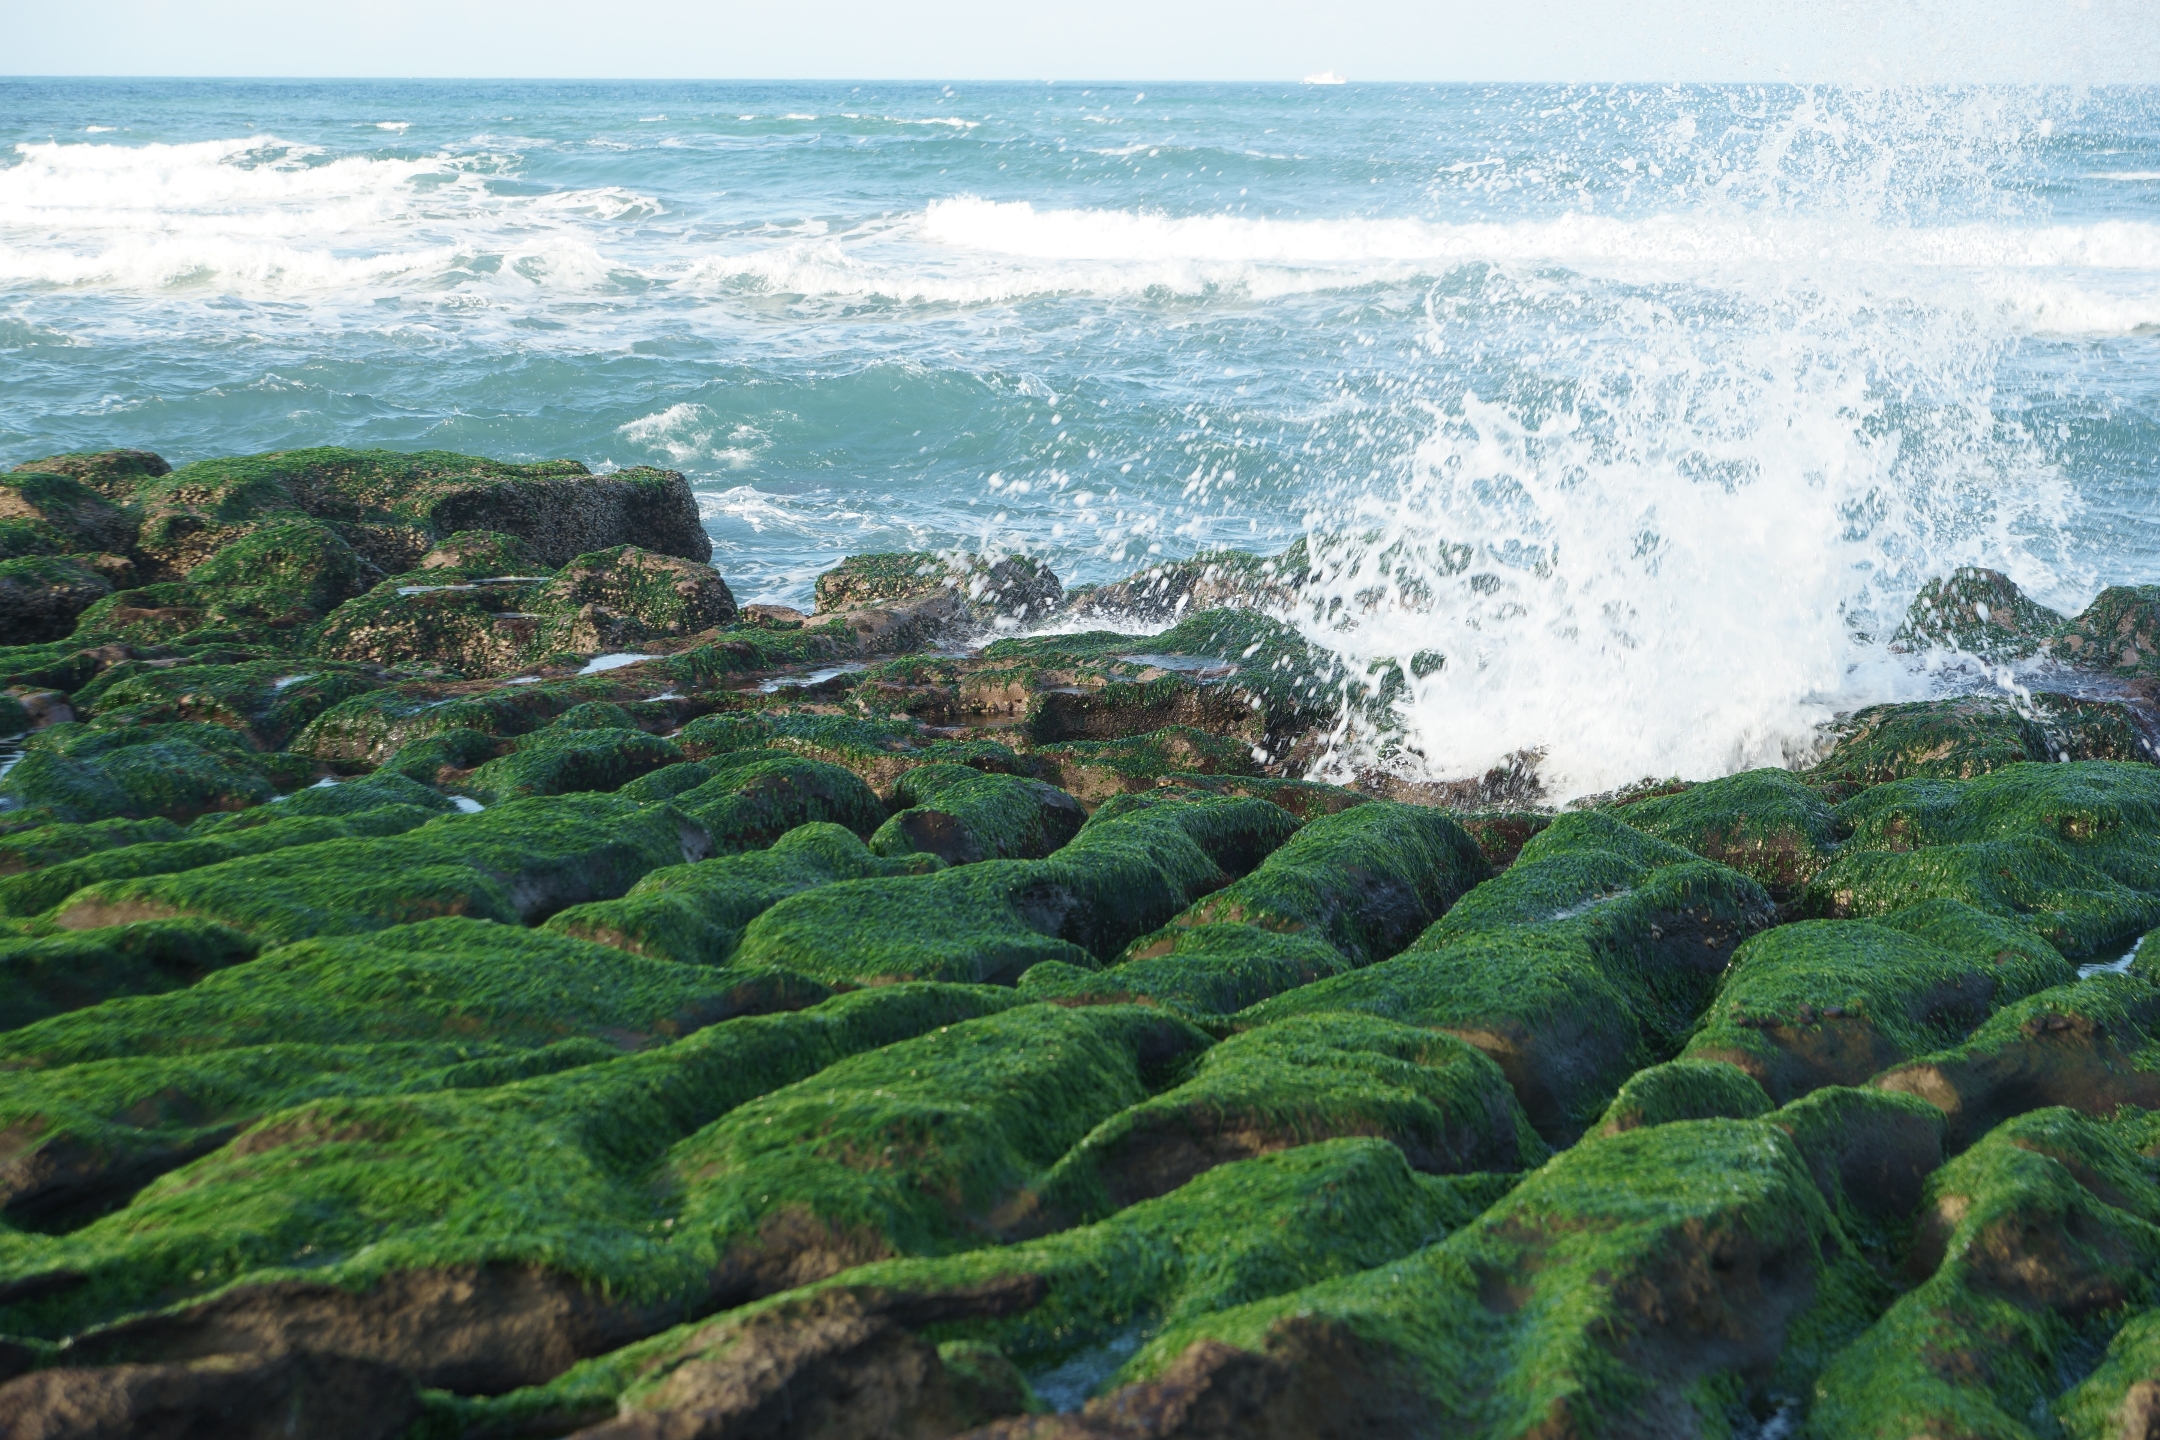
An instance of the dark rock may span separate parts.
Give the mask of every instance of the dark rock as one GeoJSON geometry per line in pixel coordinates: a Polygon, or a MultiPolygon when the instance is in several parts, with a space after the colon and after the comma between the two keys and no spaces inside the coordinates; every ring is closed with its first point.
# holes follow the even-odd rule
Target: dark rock
{"type": "Polygon", "coordinates": [[[1912,651],[1934,648],[1954,649],[1996,663],[2028,658],[2045,650],[2066,622],[2063,616],[2028,599],[2008,577],[1989,568],[1963,567],[1923,585],[1891,643],[1893,649],[1912,651]]]}
{"type": "Polygon", "coordinates": [[[283,1440],[296,1435],[315,1440],[396,1440],[421,1416],[421,1402],[410,1380],[391,1367],[343,1355],[281,1353],[267,1356],[224,1357],[185,1364],[121,1364],[101,1368],[69,1367],[32,1372],[0,1387],[0,1432],[10,1440],[283,1440]]]}
{"type": "Polygon", "coordinates": [[[62,639],[75,629],[78,617],[94,603],[112,593],[113,586],[107,576],[83,557],[51,555],[0,560],[0,629],[16,644],[62,639]]]}
{"type": "Polygon", "coordinates": [[[910,1332],[926,1324],[1006,1314],[1035,1304],[1043,1287],[1020,1275],[967,1292],[920,1296],[863,1290],[829,1290],[765,1311],[734,1328],[728,1343],[672,1368],[659,1383],[641,1392],[619,1418],[575,1432],[583,1440],[866,1440],[938,1440],[981,1422],[1020,1411],[1025,1385],[996,1390],[949,1370],[936,1348],[910,1332]]]}
{"type": "Polygon", "coordinates": [[[0,476],[0,521],[32,522],[46,525],[62,539],[66,550],[80,552],[124,552],[134,543],[135,526],[121,510],[93,488],[62,474],[17,471],[0,476]]]}
{"type": "Polygon", "coordinates": [[[170,465],[151,451],[121,449],[99,452],[71,452],[28,462],[15,468],[20,472],[42,472],[70,477],[96,490],[116,504],[126,504],[133,500],[139,482],[170,474],[170,465]]]}

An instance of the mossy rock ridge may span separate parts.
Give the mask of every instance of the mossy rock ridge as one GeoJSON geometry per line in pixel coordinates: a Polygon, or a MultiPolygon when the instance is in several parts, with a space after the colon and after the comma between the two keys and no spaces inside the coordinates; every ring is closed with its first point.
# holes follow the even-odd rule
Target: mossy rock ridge
{"type": "Polygon", "coordinates": [[[545,922],[545,928],[636,954],[691,964],[726,964],[740,944],[745,926],[786,897],[836,881],[921,872],[938,863],[933,857],[880,858],[844,827],[828,822],[811,822],[791,828],[767,849],[713,857],[693,864],[665,867],[648,873],[620,899],[570,906],[545,922]]]}
{"type": "Polygon", "coordinates": [[[1833,1343],[1859,1328],[1878,1287],[1852,1253],[1794,1141],[1766,1121],[1700,1120],[1647,1128],[1577,1146],[1532,1174],[1496,1205],[1445,1240],[1384,1266],[1164,1328],[1118,1374],[1122,1385],[1075,1414],[1009,1419],[983,1433],[1000,1437],[1165,1436],[1595,1436],[1716,1431],[1749,1403],[1805,1389],[1833,1343]]]}
{"type": "Polygon", "coordinates": [[[895,784],[895,799],[904,806],[883,823],[870,840],[871,851],[882,856],[928,855],[956,865],[991,859],[1041,859],[1062,847],[1078,833],[1088,818],[1077,799],[1052,785],[1012,775],[989,773],[958,764],[930,764],[906,771],[895,784]]]}
{"type": "Polygon", "coordinates": [[[736,962],[797,971],[832,983],[904,978],[1012,982],[1034,963],[1051,959],[1091,969],[1192,903],[1254,867],[1297,828],[1291,816],[1262,801],[1156,793],[1123,797],[1100,808],[1067,846],[1043,860],[991,860],[921,876],[839,882],[784,900],[749,925],[736,962]]]}
{"type": "Polygon", "coordinates": [[[1948,1144],[1960,1151],[2008,1119],[2032,1109],[2060,1106],[2101,1119],[2126,1106],[2160,1111],[2160,1048],[2154,1044],[2154,1025],[2160,1022],[2160,990],[2141,974],[2102,974],[2044,990],[2001,1008],[1958,1046],[1913,1059],[1876,1075],[1870,1083],[1881,1090],[1914,1095],[1941,1109],[1946,1118],[1948,1144]]]}
{"type": "MultiPolygon", "coordinates": [[[[2148,1303],[2160,1242],[2160,1174],[2147,1152],[2153,1143],[2152,1118],[2134,1111],[2113,1123],[2050,1108],[2008,1120],[1932,1177],[1906,1266],[1918,1285],[1833,1359],[1818,1381],[1809,1419],[1810,1432],[1830,1438],[1960,1434],[2024,1437],[2048,1433],[2072,1350],[2107,1340],[2127,1307],[2148,1303]]],[[[2075,1416],[2121,1382],[2119,1372],[2061,1398],[2062,1407],[2075,1416]]]]}
{"type": "Polygon", "coordinates": [[[842,1061],[817,1075],[750,1102],[673,1147],[663,1173],[680,1196],[675,1223],[717,1256],[716,1289],[733,1304],[798,1286],[857,1264],[896,1255],[948,1253],[1059,1228],[1069,1218],[1044,1209],[1037,1186],[1052,1165],[1101,1121],[1146,1098],[1152,1086],[1209,1043],[1206,1036],[1172,1017],[1141,1007],[1031,1005],[973,1020],[842,1061]]]}
{"type": "Polygon", "coordinates": [[[1302,985],[1386,958],[1403,948],[1487,873],[1476,845],[1450,818],[1430,809],[1373,801],[1313,819],[1250,874],[1200,901],[1155,933],[1134,941],[1113,966],[1090,975],[1052,961],[1021,981],[1031,993],[1069,998],[1142,998],[1204,1015],[1225,1015],[1302,985]]]}
{"type": "Polygon", "coordinates": [[[474,815],[447,815],[398,836],[331,840],[223,862],[177,874],[99,882],[74,893],[53,917],[63,928],[82,929],[143,919],[189,916],[215,920],[274,942],[368,931],[440,916],[465,916],[517,925],[536,924],[568,905],[620,895],[651,869],[704,856],[713,842],[703,826],[670,806],[646,806],[608,795],[583,794],[515,800],[474,815]]]}
{"type": "Polygon", "coordinates": [[[1049,1211],[1094,1218],[1168,1193],[1218,1165],[1345,1136],[1375,1136],[1397,1145],[1413,1168],[1423,1173],[1514,1172],[1532,1168],[1550,1156],[1494,1062],[1454,1037],[1366,1015],[1334,1013],[1291,1017],[1224,1041],[1201,1056],[1193,1079],[1105,1120],[1059,1161],[1040,1187],[1049,1211]]]}
{"type": "Polygon", "coordinates": [[[1955,899],[1993,914],[2024,919],[2064,954],[2075,960],[2106,952],[2160,923],[2160,767],[2094,761],[2063,764],[2015,764],[1970,781],[1910,780],[1877,786],[1838,806],[1839,821],[1852,832],[1836,860],[1811,879],[1802,903],[1810,914],[1855,918],[1885,914],[1926,899],[1955,899]]]}
{"type": "Polygon", "coordinates": [[[1859,1086],[1884,1070],[1965,1040],[1998,1008],[2075,978],[2070,965],[2030,928],[1951,901],[1930,901],[1871,922],[1803,921],[1777,928],[1743,945],[1686,1052],[1689,1058],[1729,1063],[1748,1073],[1780,1104],[1825,1085],[1859,1086]]]}
{"type": "MultiPolygon", "coordinates": [[[[163,1363],[198,1356],[307,1348],[316,1334],[331,1348],[398,1366],[423,1384],[478,1394],[543,1383],[576,1361],[712,1309],[716,1252],[667,1225],[650,1180],[671,1146],[758,1095],[820,1073],[843,1059],[1011,1007],[1011,993],[963,987],[898,986],[837,997],[813,1008],[720,1021],[670,1043],[504,1085],[314,1099],[262,1119],[231,1142],[153,1184],[121,1209],[63,1237],[0,1233],[0,1260],[13,1275],[52,1277],[0,1300],[0,1325],[17,1336],[77,1336],[70,1353],[85,1363],[163,1363]]],[[[728,979],[694,968],[616,957],[609,963],[678,974],[676,985],[717,995],[728,979]]],[[[544,936],[563,954],[598,948],[544,936]]],[[[583,1004],[606,1003],[598,985],[583,1004]]]]}
{"type": "Polygon", "coordinates": [[[1514,866],[1465,895],[1406,951],[1378,964],[1293,989],[1233,1017],[1238,1026],[1265,1025],[1292,1014],[1355,1010],[1447,1032],[1482,1050],[1500,1066],[1540,1133],[1553,1143],[1569,1143],[1591,1124],[1628,1075],[1677,1051],[1707,1003],[1737,944],[1774,921],[1776,909],[1757,882],[1627,826],[1600,811],[1562,816],[1526,844],[1514,866]]]}
{"type": "MultiPolygon", "coordinates": [[[[763,1404],[779,1386],[800,1387],[839,1357],[860,1357],[901,1416],[939,1413],[937,1372],[959,1347],[983,1347],[1034,1374],[1130,1333],[1135,1326],[1172,1324],[1389,1262],[1467,1222],[1512,1177],[1484,1176],[1465,1182],[1416,1175],[1393,1146],[1372,1139],[1344,1139],[1222,1165],[1164,1197],[1140,1203],[1098,1223],[1034,1240],[942,1257],[875,1262],[583,1363],[548,1386],[482,1402],[450,1402],[437,1414],[479,1432],[620,1415],[633,1427],[666,1421],[724,1394],[715,1412],[735,1416],[763,1404]],[[884,1321],[884,1325],[839,1332],[836,1316],[884,1321]]],[[[1021,1413],[1024,1391],[1005,1408],[978,1418],[1021,1413]]]]}

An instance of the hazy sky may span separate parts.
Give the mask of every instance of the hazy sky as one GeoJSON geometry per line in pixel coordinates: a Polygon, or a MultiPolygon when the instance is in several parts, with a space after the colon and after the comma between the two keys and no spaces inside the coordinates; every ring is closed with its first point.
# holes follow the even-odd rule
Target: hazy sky
{"type": "Polygon", "coordinates": [[[718,0],[368,0],[317,5],[284,0],[0,0],[0,74],[1037,79],[1287,79],[1325,68],[1367,80],[1672,79],[2160,81],[2160,0],[1331,0],[1102,0],[1054,5],[1016,0],[834,0],[749,4],[718,0]]]}

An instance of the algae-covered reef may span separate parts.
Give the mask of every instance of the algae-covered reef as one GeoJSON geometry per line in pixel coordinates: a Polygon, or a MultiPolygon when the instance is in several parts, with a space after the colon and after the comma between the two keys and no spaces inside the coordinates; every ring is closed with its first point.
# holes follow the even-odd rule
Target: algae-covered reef
{"type": "Polygon", "coordinates": [[[1401,675],[1351,673],[1294,627],[1305,557],[1210,554],[1074,593],[1025,558],[859,555],[818,579],[813,613],[735,602],[679,474],[322,449],[170,467],[144,451],[52,456],[0,479],[0,1189],[0,1436],[622,1437],[805,1440],[1767,1436],[2150,1440],[2160,1429],[2160,952],[2160,774],[2150,744],[2160,589],[2112,589],[2075,619],[2046,612],[1992,572],[1961,571],[1927,587],[1895,643],[2052,662],[2057,691],[1873,708],[1841,721],[1810,768],[1648,784],[1555,813],[1516,772],[1461,786],[1305,779],[1337,731],[1385,732],[1401,675]]]}

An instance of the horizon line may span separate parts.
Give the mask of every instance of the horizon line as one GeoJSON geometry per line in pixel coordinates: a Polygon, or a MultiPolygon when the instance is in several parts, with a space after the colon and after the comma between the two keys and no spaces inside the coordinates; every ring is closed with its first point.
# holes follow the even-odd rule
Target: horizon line
{"type": "Polygon", "coordinates": [[[688,84],[739,85],[765,84],[1110,86],[1309,85],[1318,90],[1353,86],[1432,87],[1493,85],[1613,87],[1656,86],[1752,86],[1773,85],[1869,90],[1913,88],[2124,89],[2160,87],[2160,76],[2136,80],[2021,79],[1980,77],[1895,80],[1882,78],[1718,77],[1559,78],[1547,77],[1498,77],[1423,79],[1342,77],[1328,82],[1285,76],[1194,78],[1167,77],[861,76],[710,76],[605,74],[408,75],[386,74],[355,75],[262,73],[212,74],[56,71],[0,74],[0,83],[48,81],[359,83],[437,83],[688,84]]]}

